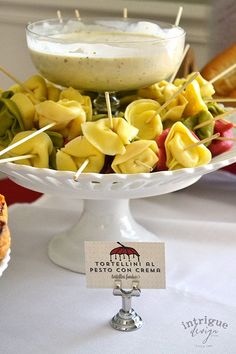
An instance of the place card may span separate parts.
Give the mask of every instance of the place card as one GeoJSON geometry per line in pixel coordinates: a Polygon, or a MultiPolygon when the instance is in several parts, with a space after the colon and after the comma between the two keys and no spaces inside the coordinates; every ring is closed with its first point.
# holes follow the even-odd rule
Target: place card
{"type": "Polygon", "coordinates": [[[85,242],[85,261],[86,271],[87,287],[92,288],[114,288],[115,281],[120,281],[123,289],[131,289],[133,285],[133,282],[138,282],[140,289],[149,288],[165,288],[165,250],[164,243],[158,242],[127,242],[123,243],[117,242],[110,242],[94,241],[92,242],[85,242]]]}

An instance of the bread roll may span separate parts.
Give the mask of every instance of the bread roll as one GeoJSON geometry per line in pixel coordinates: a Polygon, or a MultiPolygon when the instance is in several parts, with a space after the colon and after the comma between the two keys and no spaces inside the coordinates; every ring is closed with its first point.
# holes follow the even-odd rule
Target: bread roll
{"type": "MultiPolygon", "coordinates": [[[[212,79],[225,70],[231,66],[236,63],[236,43],[222,52],[210,61],[201,71],[201,75],[208,81],[212,79]]],[[[224,97],[236,97],[236,70],[233,70],[228,74],[221,79],[214,82],[214,86],[217,96],[224,97]]]]}
{"type": "Polygon", "coordinates": [[[7,252],[10,247],[10,243],[11,241],[10,236],[10,232],[8,226],[5,222],[0,221],[0,261],[6,256],[7,252]]]}
{"type": "Polygon", "coordinates": [[[11,240],[10,236],[10,232],[7,224],[8,218],[8,211],[6,202],[4,196],[0,194],[0,261],[4,258],[7,252],[10,247],[11,240]]]}
{"type": "Polygon", "coordinates": [[[8,212],[7,205],[5,199],[5,197],[4,196],[0,194],[0,221],[7,223],[8,219],[8,212]]]}

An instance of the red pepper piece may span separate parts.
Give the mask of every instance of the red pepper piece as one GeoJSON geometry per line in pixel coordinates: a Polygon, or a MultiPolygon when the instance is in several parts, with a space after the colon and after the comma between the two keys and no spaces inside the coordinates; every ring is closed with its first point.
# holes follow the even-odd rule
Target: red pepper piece
{"type": "MultiPolygon", "coordinates": [[[[211,152],[213,157],[223,153],[230,150],[233,146],[234,142],[231,140],[225,140],[223,141],[219,140],[215,139],[217,140],[213,140],[211,144],[208,147],[211,152]]],[[[229,130],[221,132],[220,131],[220,135],[221,137],[232,138],[234,137],[232,129],[229,129],[229,130]]],[[[216,132],[217,134],[217,131],[216,132]]]]}
{"type": "Polygon", "coordinates": [[[233,128],[233,123],[223,120],[216,120],[215,123],[214,129],[214,133],[222,133],[229,130],[233,128]]]}

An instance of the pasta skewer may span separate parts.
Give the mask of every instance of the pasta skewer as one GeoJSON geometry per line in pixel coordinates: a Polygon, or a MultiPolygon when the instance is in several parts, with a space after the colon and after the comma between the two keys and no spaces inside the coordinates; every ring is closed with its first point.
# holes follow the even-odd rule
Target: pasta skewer
{"type": "Polygon", "coordinates": [[[77,182],[79,178],[80,174],[81,174],[88,164],[89,163],[89,159],[87,158],[82,164],[75,174],[73,178],[75,182],[77,182]]]}
{"type": "Polygon", "coordinates": [[[213,135],[197,142],[189,145],[184,148],[184,150],[187,150],[193,148],[197,146],[205,143],[218,138],[219,136],[220,138],[220,133],[217,133],[213,135]]]}
{"type": "Polygon", "coordinates": [[[0,156],[4,155],[4,154],[18,146],[31,139],[43,132],[49,129],[55,125],[57,124],[55,123],[51,123],[49,124],[38,130],[37,130],[31,134],[22,139],[0,151],[0,156]]]}
{"type": "Polygon", "coordinates": [[[212,119],[207,120],[197,125],[192,129],[195,130],[196,130],[205,126],[212,123],[213,122],[217,120],[223,119],[224,117],[236,112],[236,109],[234,109],[225,113],[215,117],[212,119]]]}
{"type": "Polygon", "coordinates": [[[0,159],[0,164],[4,163],[17,161],[20,160],[27,159],[35,157],[35,155],[31,154],[26,154],[28,155],[24,155],[18,156],[10,157],[2,159],[0,159]]]}

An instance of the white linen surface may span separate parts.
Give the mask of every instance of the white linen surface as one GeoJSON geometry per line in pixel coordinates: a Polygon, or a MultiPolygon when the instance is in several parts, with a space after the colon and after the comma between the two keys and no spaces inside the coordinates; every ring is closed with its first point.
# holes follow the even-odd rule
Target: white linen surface
{"type": "MultiPolygon", "coordinates": [[[[69,228],[77,221],[82,209],[82,201],[70,200],[44,196],[32,204],[17,204],[11,207],[9,217],[12,236],[12,250],[10,264],[0,280],[0,354],[92,354],[95,350],[97,354],[190,354],[195,353],[236,354],[236,207],[236,176],[223,172],[216,172],[204,177],[192,186],[177,192],[161,196],[135,200],[131,200],[131,211],[138,222],[159,236],[166,246],[167,290],[142,290],[141,297],[133,299],[132,303],[134,308],[144,320],[144,325],[140,330],[130,333],[117,332],[109,326],[109,321],[121,306],[121,297],[113,297],[111,290],[87,289],[84,275],[74,273],[54,265],[47,257],[47,246],[53,235],[69,228]],[[202,333],[192,337],[189,328],[185,329],[181,323],[204,317],[205,316],[227,323],[227,328],[213,327],[218,330],[217,336],[211,336],[206,343],[202,343],[208,335],[202,333]]],[[[211,326],[204,326],[198,328],[208,330],[211,326]]]]}

